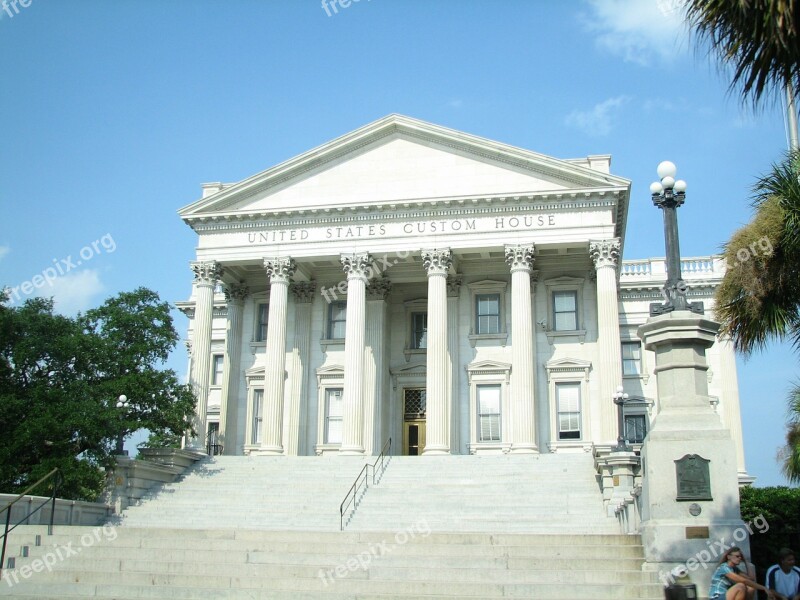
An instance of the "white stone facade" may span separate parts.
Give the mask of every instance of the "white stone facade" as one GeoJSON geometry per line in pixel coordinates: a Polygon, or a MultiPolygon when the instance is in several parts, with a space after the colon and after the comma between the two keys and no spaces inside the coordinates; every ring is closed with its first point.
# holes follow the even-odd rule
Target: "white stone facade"
{"type": "MultiPolygon", "coordinates": [[[[660,287],[665,279],[663,259],[622,261],[630,182],[609,172],[610,156],[560,160],[393,114],[239,183],[203,185],[203,198],[179,211],[181,216],[199,235],[192,296],[178,305],[189,317],[190,377],[200,397],[195,446],[205,447],[208,425],[226,454],[377,454],[391,436],[393,454],[605,452],[617,441],[617,417],[612,395],[619,384],[638,402],[626,410],[631,434],[642,435],[658,410],[654,355],[638,347],[637,327],[647,320],[649,303],[661,301],[660,287]]],[[[745,476],[734,354],[729,344],[718,342],[709,350],[709,386],[716,410],[736,441],[740,476],[745,476]]],[[[715,257],[683,259],[689,297],[704,301],[710,315],[712,293],[725,269],[715,257]]]]}

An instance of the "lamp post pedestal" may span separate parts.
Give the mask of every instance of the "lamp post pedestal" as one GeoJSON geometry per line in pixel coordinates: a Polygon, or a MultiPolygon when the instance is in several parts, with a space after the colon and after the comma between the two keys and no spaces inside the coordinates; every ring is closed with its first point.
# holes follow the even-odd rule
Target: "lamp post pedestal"
{"type": "MultiPolygon", "coordinates": [[[[652,317],[637,330],[645,349],[655,352],[658,395],[658,412],[642,447],[641,535],[646,557],[645,568],[669,575],[670,569],[686,564],[688,557],[705,556],[713,540],[733,540],[748,553],[747,531],[740,517],[737,459],[734,442],[711,405],[708,390],[706,350],[714,344],[720,324],[688,311],[673,311],[658,317],[652,317]]],[[[707,594],[707,578],[695,577],[700,595],[707,594]]],[[[708,560],[716,563],[717,555],[708,560]]]]}

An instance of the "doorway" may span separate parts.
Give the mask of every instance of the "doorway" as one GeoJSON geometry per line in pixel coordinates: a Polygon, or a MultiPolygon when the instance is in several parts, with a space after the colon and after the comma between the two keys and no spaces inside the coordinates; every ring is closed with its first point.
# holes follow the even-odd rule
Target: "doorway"
{"type": "Polygon", "coordinates": [[[426,430],[426,388],[404,388],[403,393],[403,412],[404,416],[403,429],[403,440],[402,455],[417,456],[422,454],[425,448],[426,430]]]}

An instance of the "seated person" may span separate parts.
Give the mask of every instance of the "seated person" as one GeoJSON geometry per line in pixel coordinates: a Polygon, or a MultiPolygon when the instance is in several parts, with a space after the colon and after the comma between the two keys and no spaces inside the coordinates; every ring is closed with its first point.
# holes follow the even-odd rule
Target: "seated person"
{"type": "Polygon", "coordinates": [[[796,559],[794,551],[784,548],[779,551],[777,564],[772,566],[767,570],[765,583],[767,588],[776,592],[777,596],[780,600],[800,600],[800,569],[796,565],[796,559]]]}

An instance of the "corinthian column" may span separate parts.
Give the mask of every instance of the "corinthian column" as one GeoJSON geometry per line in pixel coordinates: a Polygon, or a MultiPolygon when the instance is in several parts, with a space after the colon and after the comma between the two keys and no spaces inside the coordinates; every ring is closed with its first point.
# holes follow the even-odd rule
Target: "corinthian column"
{"type": "Polygon", "coordinates": [[[220,438],[223,445],[223,453],[227,455],[237,455],[239,392],[241,343],[242,339],[242,324],[244,301],[249,292],[247,286],[243,284],[233,284],[225,286],[224,291],[227,303],[226,350],[225,350],[220,417],[220,438]]]}
{"type": "Polygon", "coordinates": [[[368,277],[372,270],[370,254],[365,253],[340,256],[343,268],[347,276],[348,287],[346,309],[345,342],[344,387],[343,393],[342,442],[340,448],[341,454],[364,454],[363,434],[364,412],[363,394],[364,380],[365,332],[366,288],[368,277]]]}
{"type": "Polygon", "coordinates": [[[513,440],[512,451],[519,453],[534,453],[538,451],[535,439],[535,401],[533,332],[532,319],[531,278],[535,249],[533,244],[523,245],[505,246],[505,254],[512,276],[512,342],[511,400],[513,424],[513,440]]]}
{"type": "Polygon", "coordinates": [[[212,332],[214,292],[217,283],[223,272],[221,265],[214,260],[204,262],[192,262],[191,266],[195,279],[195,312],[193,338],[192,384],[197,397],[197,407],[194,425],[196,436],[191,440],[190,445],[195,450],[206,451],[207,421],[207,408],[209,391],[211,359],[210,353],[212,332]]]}
{"type": "Polygon", "coordinates": [[[448,389],[449,371],[447,324],[447,274],[452,262],[452,256],[449,249],[421,250],[423,264],[427,272],[428,280],[428,320],[427,375],[426,380],[427,396],[426,443],[423,454],[450,454],[449,431],[448,389]]]}
{"type": "Polygon", "coordinates": [[[619,258],[620,241],[617,237],[613,239],[590,242],[590,254],[597,272],[598,351],[598,367],[600,381],[599,413],[601,417],[601,439],[596,442],[614,444],[618,435],[617,428],[616,407],[611,398],[622,381],[621,344],[619,326],[619,314],[616,270],[619,258]]]}
{"type": "Polygon", "coordinates": [[[289,281],[296,269],[295,261],[288,257],[278,257],[264,259],[264,265],[270,280],[270,289],[267,331],[265,366],[264,395],[264,410],[262,428],[262,439],[260,453],[278,455],[283,454],[282,435],[282,420],[285,378],[286,342],[286,330],[289,281]]]}

